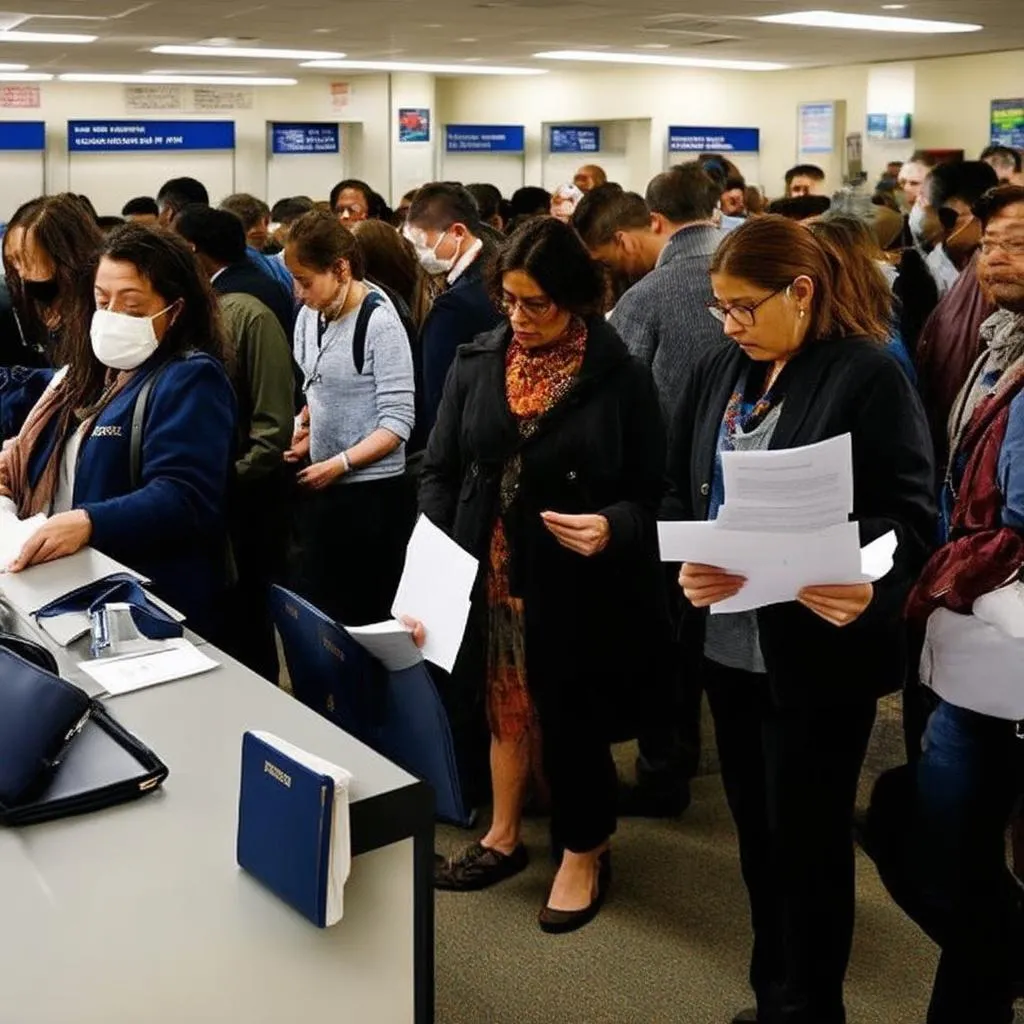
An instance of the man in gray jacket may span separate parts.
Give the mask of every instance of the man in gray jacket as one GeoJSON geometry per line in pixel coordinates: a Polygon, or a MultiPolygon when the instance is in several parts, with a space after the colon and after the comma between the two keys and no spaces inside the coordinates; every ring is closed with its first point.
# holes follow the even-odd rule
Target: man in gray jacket
{"type": "MultiPolygon", "coordinates": [[[[633,355],[652,368],[666,425],[670,423],[692,366],[711,348],[727,343],[720,324],[707,311],[713,299],[709,271],[713,253],[724,236],[712,219],[722,190],[696,161],[657,175],[648,186],[646,198],[604,187],[587,194],[576,209],[572,222],[595,258],[607,266],[613,277],[635,281],[621,297],[609,318],[633,355]]],[[[695,666],[683,666],[680,653],[668,669],[672,676],[673,707],[651,709],[649,726],[640,732],[636,787],[621,788],[619,814],[665,817],[681,814],[690,802],[690,781],[699,765],[702,692],[695,666]]],[[[674,569],[666,580],[673,609],[680,603],[674,569]]]]}
{"type": "Polygon", "coordinates": [[[609,319],[631,352],[652,369],[666,423],[671,423],[680,393],[695,362],[712,347],[726,342],[720,325],[707,311],[713,299],[709,271],[712,256],[723,236],[713,219],[721,190],[695,160],[656,176],[647,187],[646,201],[636,194],[600,188],[586,195],[576,210],[572,221],[593,256],[615,275],[634,282],[617,303],[609,319]]]}

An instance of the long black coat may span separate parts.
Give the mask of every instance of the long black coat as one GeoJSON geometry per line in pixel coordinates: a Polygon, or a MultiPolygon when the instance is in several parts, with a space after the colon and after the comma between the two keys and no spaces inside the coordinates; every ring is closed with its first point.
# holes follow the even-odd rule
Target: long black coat
{"type": "Polygon", "coordinates": [[[518,451],[522,460],[518,495],[504,519],[511,555],[511,592],[524,600],[528,682],[543,717],[547,708],[581,709],[581,715],[620,740],[634,731],[641,693],[660,682],[667,630],[655,521],[664,486],[665,432],[650,371],[631,358],[617,334],[601,317],[589,320],[586,355],[574,389],[542,419],[532,437],[522,441],[505,394],[505,359],[511,332],[506,324],[459,349],[447,382],[423,468],[420,486],[420,510],[481,562],[470,633],[453,677],[462,698],[479,700],[484,692],[486,639],[484,582],[504,465],[518,451]],[[603,553],[587,558],[561,547],[541,522],[542,511],[604,515],[610,524],[611,541],[603,553]]]}
{"type": "MultiPolygon", "coordinates": [[[[786,365],[776,386],[786,395],[770,449],[785,449],[816,443],[849,432],[852,436],[854,483],[854,518],[859,521],[862,545],[894,529],[899,541],[893,570],[875,585],[875,598],[860,619],[843,629],[832,626],[796,602],[771,606],[757,612],[761,646],[774,698],[781,707],[826,707],[876,697],[901,687],[904,677],[906,627],[901,615],[904,602],[929,553],[935,531],[934,469],[930,436],[922,404],[895,359],[869,340],[847,338],[811,342],[786,365]]],[[[699,364],[678,406],[669,461],[670,491],[664,518],[706,520],[717,446],[724,410],[744,368],[752,361],[734,344],[712,354],[699,364]]],[[[691,609],[685,621],[690,656],[701,657],[705,614],[691,609]]]]}

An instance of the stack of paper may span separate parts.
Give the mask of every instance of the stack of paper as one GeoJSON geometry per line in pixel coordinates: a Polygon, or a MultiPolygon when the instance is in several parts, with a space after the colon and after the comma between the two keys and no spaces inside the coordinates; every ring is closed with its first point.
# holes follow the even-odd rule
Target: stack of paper
{"type": "Polygon", "coordinates": [[[394,620],[363,627],[345,627],[351,636],[391,671],[402,670],[425,659],[449,672],[453,669],[463,640],[470,611],[472,589],[478,572],[478,562],[424,516],[420,516],[409,542],[404,570],[392,608],[394,620]],[[422,651],[417,649],[407,629],[398,621],[404,617],[417,620],[425,626],[426,641],[422,651]]]}
{"type": "Polygon", "coordinates": [[[853,509],[852,441],[849,433],[813,446],[778,451],[724,452],[722,458],[725,500],[713,522],[661,522],[658,527],[663,561],[688,562],[714,566],[747,578],[739,594],[712,607],[712,614],[744,611],[795,600],[800,590],[807,586],[877,581],[891,569],[896,546],[896,535],[891,533],[860,551],[858,524],[848,521],[853,509]]]}
{"type": "Polygon", "coordinates": [[[81,662],[78,666],[111,696],[117,696],[164,683],[186,678],[219,668],[218,664],[185,639],[173,639],[160,642],[162,648],[153,653],[120,656],[81,662]]]}

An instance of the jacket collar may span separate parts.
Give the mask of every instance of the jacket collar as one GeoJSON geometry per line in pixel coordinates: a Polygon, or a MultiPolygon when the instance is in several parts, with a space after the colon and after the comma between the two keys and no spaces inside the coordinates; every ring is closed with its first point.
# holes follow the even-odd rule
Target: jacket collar
{"type": "Polygon", "coordinates": [[[690,258],[697,256],[709,256],[713,254],[722,240],[723,234],[720,229],[710,224],[699,223],[685,226],[672,235],[657,261],[657,267],[666,265],[677,259],[690,258]]]}

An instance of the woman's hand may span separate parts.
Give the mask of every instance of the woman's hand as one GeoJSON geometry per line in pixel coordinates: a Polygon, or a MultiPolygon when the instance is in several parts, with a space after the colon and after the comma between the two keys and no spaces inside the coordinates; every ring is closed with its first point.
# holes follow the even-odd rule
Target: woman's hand
{"type": "Polygon", "coordinates": [[[310,490],[318,491],[323,489],[345,474],[345,465],[339,456],[314,464],[301,471],[297,477],[299,485],[310,490]]]}
{"type": "Polygon", "coordinates": [[[600,515],[565,515],[552,512],[543,512],[541,516],[545,526],[556,539],[560,545],[585,557],[590,557],[604,551],[610,540],[610,527],[607,519],[600,515]]]}
{"type": "Polygon", "coordinates": [[[705,608],[733,597],[741,591],[746,582],[746,577],[733,574],[720,568],[697,563],[684,563],[680,569],[679,584],[688,600],[695,608],[705,608]]]}
{"type": "Polygon", "coordinates": [[[416,647],[422,649],[426,642],[426,629],[422,622],[409,616],[401,616],[399,620],[402,625],[408,630],[411,635],[416,647]]]}
{"type": "Polygon", "coordinates": [[[858,619],[868,607],[873,599],[874,593],[873,585],[869,583],[845,585],[824,585],[805,588],[798,594],[798,602],[832,625],[842,628],[849,625],[858,619]]]}
{"type": "Polygon", "coordinates": [[[74,554],[87,545],[92,535],[92,523],[87,513],[82,509],[54,515],[27,540],[18,556],[7,568],[9,572],[19,572],[33,565],[51,561],[74,554]]]}
{"type": "Polygon", "coordinates": [[[284,461],[288,463],[299,463],[308,458],[310,450],[310,432],[308,426],[296,426],[290,448],[286,450],[283,456],[284,461]]]}

